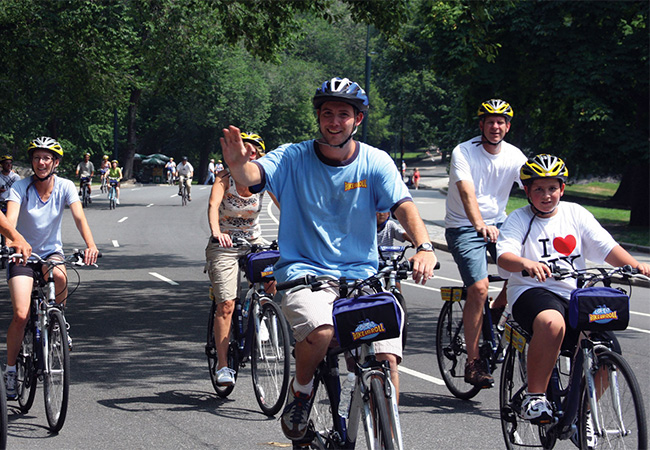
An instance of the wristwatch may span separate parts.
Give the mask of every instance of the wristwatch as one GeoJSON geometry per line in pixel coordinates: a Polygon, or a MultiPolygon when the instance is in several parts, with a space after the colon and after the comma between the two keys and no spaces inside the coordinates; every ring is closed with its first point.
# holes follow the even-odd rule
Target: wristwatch
{"type": "Polygon", "coordinates": [[[429,252],[433,252],[434,251],[433,246],[431,242],[426,242],[421,244],[416,248],[416,252],[425,251],[429,252]]]}

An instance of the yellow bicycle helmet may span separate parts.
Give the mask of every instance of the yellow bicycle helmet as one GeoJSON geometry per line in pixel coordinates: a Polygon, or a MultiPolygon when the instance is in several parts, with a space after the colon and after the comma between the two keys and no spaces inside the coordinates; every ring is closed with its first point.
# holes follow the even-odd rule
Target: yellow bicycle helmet
{"type": "Polygon", "coordinates": [[[249,142],[261,149],[260,153],[262,157],[265,153],[265,145],[264,141],[260,135],[253,133],[241,132],[241,137],[244,142],[249,142]]]}
{"type": "Polygon", "coordinates": [[[482,103],[479,107],[477,115],[480,118],[487,115],[501,115],[505,117],[509,122],[513,117],[513,112],[512,108],[510,104],[500,99],[491,99],[482,103]]]}
{"type": "Polygon", "coordinates": [[[32,152],[37,149],[49,150],[57,158],[63,158],[63,151],[61,145],[55,140],[49,137],[41,137],[34,140],[29,144],[28,148],[28,152],[31,159],[32,152]]]}
{"type": "Polygon", "coordinates": [[[554,155],[546,154],[539,154],[528,160],[520,169],[520,179],[524,184],[532,182],[532,180],[542,178],[556,178],[561,180],[564,184],[568,178],[568,170],[563,160],[554,155]]]}
{"type": "Polygon", "coordinates": [[[0,163],[4,162],[5,161],[13,161],[13,157],[10,155],[4,155],[0,157],[0,163]]]}

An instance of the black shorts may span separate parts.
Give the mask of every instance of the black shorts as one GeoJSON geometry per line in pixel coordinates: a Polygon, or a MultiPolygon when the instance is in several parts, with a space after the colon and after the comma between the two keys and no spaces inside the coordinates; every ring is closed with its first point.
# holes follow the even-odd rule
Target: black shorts
{"type": "MultiPolygon", "coordinates": [[[[40,273],[42,270],[42,263],[28,264],[23,266],[22,264],[17,264],[13,262],[10,262],[7,268],[7,280],[8,280],[16,276],[25,276],[30,277],[36,279],[35,272],[38,270],[40,273]]],[[[53,253],[44,259],[48,260],[52,259],[62,261],[64,257],[58,253],[53,253]]]]}
{"type": "Polygon", "coordinates": [[[533,332],[533,323],[538,314],[546,310],[554,310],[560,312],[565,320],[565,336],[562,345],[562,350],[571,350],[575,347],[579,335],[578,331],[571,328],[568,322],[569,304],[568,300],[544,288],[532,288],[527,290],[518,297],[513,307],[512,313],[514,318],[520,326],[532,336],[533,332]]]}

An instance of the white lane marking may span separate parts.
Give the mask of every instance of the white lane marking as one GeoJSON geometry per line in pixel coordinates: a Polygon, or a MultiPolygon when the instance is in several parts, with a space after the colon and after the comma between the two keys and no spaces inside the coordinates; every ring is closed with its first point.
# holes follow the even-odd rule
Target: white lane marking
{"type": "Polygon", "coordinates": [[[273,202],[269,202],[267,206],[267,211],[270,217],[273,221],[275,223],[279,225],[279,219],[274,215],[272,210],[273,202]]]}
{"type": "Polygon", "coordinates": [[[199,189],[200,190],[204,190],[210,188],[212,188],[208,186],[204,186],[199,189]]]}
{"type": "Polygon", "coordinates": [[[139,188],[135,188],[131,189],[131,191],[136,191],[141,189],[139,188]]]}
{"type": "Polygon", "coordinates": [[[650,334],[650,330],[642,329],[634,327],[629,327],[629,326],[625,329],[627,330],[631,330],[646,333],[646,334],[650,334]]]}
{"type": "Polygon", "coordinates": [[[641,316],[650,317],[650,314],[646,313],[631,311],[629,312],[632,314],[639,315],[641,316]]]}
{"type": "Polygon", "coordinates": [[[170,198],[173,198],[179,195],[177,194],[173,194],[175,195],[171,195],[170,198]]]}
{"type": "Polygon", "coordinates": [[[152,203],[148,204],[146,207],[148,208],[152,206],[154,206],[154,204],[152,203]]]}
{"type": "Polygon", "coordinates": [[[439,385],[444,385],[444,381],[435,377],[407,368],[402,365],[398,366],[400,372],[402,372],[406,374],[411,375],[429,382],[439,385]]]}
{"type": "Polygon", "coordinates": [[[124,217],[117,222],[120,223],[121,223],[127,220],[128,218],[128,216],[124,217]]]}
{"type": "Polygon", "coordinates": [[[117,240],[112,240],[112,243],[114,247],[119,247],[119,244],[117,240]]]}
{"type": "Polygon", "coordinates": [[[149,274],[161,280],[166,282],[171,285],[178,285],[178,283],[157,273],[155,272],[149,272],[149,274]]]}

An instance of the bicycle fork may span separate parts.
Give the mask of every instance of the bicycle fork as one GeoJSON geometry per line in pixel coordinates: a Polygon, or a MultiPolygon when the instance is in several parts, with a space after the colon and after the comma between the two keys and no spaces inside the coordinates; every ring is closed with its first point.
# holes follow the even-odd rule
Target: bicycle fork
{"type": "Polygon", "coordinates": [[[627,435],[631,432],[626,429],[623,421],[621,404],[618,386],[618,374],[616,370],[607,371],[606,378],[601,371],[606,370],[603,366],[598,367],[595,363],[594,352],[593,348],[586,348],[582,350],[584,356],[583,367],[591,412],[591,417],[596,436],[602,437],[611,434],[618,435],[622,437],[627,435]],[[599,397],[604,394],[605,389],[609,390],[609,395],[611,395],[612,404],[615,410],[618,427],[617,430],[611,430],[603,429],[604,425],[600,423],[600,414],[598,402],[599,397]],[[607,382],[606,386],[602,385],[607,382]]]}

